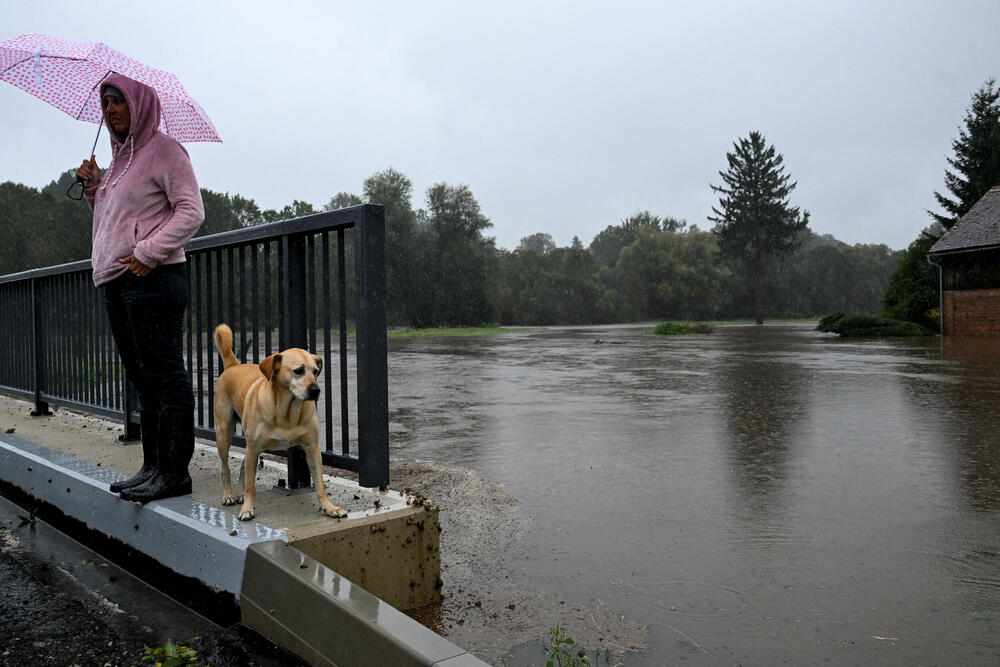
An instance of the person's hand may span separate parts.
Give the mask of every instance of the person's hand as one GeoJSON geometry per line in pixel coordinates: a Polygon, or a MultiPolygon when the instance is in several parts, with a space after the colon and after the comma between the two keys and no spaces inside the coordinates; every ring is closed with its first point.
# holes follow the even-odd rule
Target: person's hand
{"type": "Polygon", "coordinates": [[[129,256],[118,260],[121,263],[128,264],[130,272],[138,276],[146,276],[153,270],[135,258],[134,254],[130,254],[129,256]]]}
{"type": "Polygon", "coordinates": [[[101,172],[92,154],[90,160],[84,159],[76,172],[76,177],[84,182],[85,188],[92,188],[99,184],[101,179],[101,172]]]}

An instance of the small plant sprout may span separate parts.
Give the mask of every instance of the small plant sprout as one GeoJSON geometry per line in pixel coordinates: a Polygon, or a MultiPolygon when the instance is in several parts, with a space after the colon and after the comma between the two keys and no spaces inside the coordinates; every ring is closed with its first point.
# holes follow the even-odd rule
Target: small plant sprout
{"type": "Polygon", "coordinates": [[[153,660],[156,667],[181,667],[188,664],[193,661],[197,660],[197,653],[186,645],[187,641],[176,644],[168,640],[164,646],[153,648],[146,646],[144,648],[143,662],[153,660]]]}
{"type": "Polygon", "coordinates": [[[19,527],[22,527],[26,525],[30,525],[31,529],[34,530],[38,520],[36,513],[37,513],[37,508],[30,511],[30,516],[18,515],[20,522],[19,527]]]}
{"type": "MultiPolygon", "coordinates": [[[[591,667],[591,663],[583,649],[574,651],[575,643],[573,638],[567,635],[565,629],[558,624],[550,630],[550,645],[544,649],[547,657],[546,667],[591,667]]],[[[602,664],[601,657],[605,665],[610,665],[610,652],[605,650],[603,654],[599,653],[597,665],[602,664]]]]}

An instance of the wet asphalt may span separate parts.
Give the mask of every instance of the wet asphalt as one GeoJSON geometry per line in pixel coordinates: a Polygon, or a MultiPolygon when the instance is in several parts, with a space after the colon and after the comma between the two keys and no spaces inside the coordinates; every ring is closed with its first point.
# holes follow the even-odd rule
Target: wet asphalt
{"type": "Polygon", "coordinates": [[[194,664],[219,667],[253,665],[269,667],[300,665],[298,660],[241,625],[223,627],[174,600],[167,592],[160,591],[64,534],[28,509],[0,496],[0,666],[69,665],[127,666],[154,664],[143,660],[147,648],[163,647],[168,642],[188,642],[199,658],[194,664]]]}

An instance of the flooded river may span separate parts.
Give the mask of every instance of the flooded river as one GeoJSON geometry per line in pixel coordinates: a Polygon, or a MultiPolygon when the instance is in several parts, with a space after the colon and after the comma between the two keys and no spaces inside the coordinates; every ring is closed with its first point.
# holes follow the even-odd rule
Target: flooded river
{"type": "Polygon", "coordinates": [[[1000,341],[846,341],[803,325],[721,326],[711,335],[656,338],[640,327],[547,329],[477,338],[395,339],[390,341],[390,413],[393,457],[435,459],[470,467],[505,485],[532,521],[522,543],[525,556],[508,565],[524,586],[590,604],[597,601],[648,627],[646,650],[626,657],[626,665],[701,664],[998,664],[1000,638],[1000,341]]]}

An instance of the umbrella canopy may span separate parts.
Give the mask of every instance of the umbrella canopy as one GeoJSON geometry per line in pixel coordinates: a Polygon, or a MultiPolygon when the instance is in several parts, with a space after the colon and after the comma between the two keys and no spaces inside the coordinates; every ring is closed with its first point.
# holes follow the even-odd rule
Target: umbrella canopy
{"type": "Polygon", "coordinates": [[[173,74],[145,65],[114,50],[104,44],[70,41],[41,34],[27,34],[0,43],[0,79],[34,95],[77,119],[99,124],[104,122],[99,98],[101,81],[113,72],[126,76],[149,86],[156,91],[161,103],[161,118],[159,130],[182,142],[221,142],[212,122],[197,101],[190,97],[173,74]]]}

